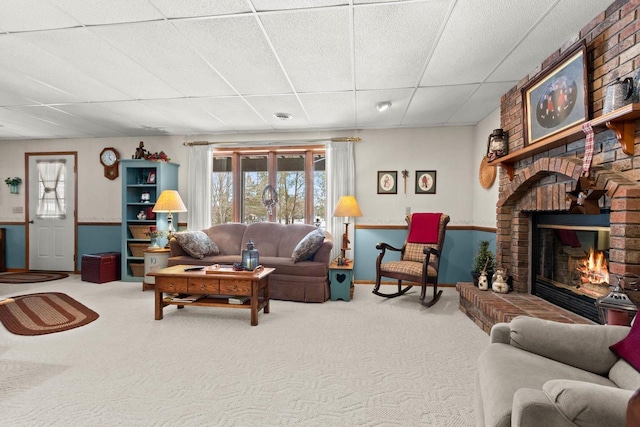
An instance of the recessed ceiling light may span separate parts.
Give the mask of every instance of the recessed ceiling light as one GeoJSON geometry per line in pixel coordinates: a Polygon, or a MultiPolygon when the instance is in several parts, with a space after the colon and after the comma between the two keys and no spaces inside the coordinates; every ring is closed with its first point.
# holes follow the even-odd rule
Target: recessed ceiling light
{"type": "Polygon", "coordinates": [[[381,112],[385,111],[391,107],[392,103],[389,101],[383,101],[385,102],[380,102],[376,104],[376,107],[379,112],[381,112]]]}
{"type": "Polygon", "coordinates": [[[273,114],[274,117],[280,120],[288,120],[292,118],[293,117],[292,114],[288,113],[280,112],[278,112],[273,114]]]}

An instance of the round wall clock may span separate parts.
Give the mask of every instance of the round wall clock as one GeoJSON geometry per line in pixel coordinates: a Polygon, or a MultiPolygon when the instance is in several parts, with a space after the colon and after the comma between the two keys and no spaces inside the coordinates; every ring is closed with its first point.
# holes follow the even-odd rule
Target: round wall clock
{"type": "Polygon", "coordinates": [[[104,168],[104,176],[109,179],[114,180],[119,176],[118,167],[119,153],[114,147],[108,147],[103,149],[100,155],[100,161],[104,168]]]}

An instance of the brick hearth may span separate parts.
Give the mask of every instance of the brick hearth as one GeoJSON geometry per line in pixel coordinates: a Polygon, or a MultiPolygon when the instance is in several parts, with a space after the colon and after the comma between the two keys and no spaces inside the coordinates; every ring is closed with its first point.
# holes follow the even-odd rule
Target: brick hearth
{"type": "Polygon", "coordinates": [[[514,317],[523,315],[566,323],[585,324],[594,324],[587,319],[556,306],[538,297],[525,293],[498,294],[491,291],[481,291],[471,283],[459,283],[455,286],[459,293],[459,308],[484,331],[489,333],[493,325],[500,322],[510,322],[514,317]]]}

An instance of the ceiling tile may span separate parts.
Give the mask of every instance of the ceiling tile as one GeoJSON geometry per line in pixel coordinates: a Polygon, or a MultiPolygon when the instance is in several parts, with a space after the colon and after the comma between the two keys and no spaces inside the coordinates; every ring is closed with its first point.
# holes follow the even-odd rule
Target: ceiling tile
{"type": "Polygon", "coordinates": [[[563,44],[557,42],[571,40],[594,16],[594,10],[605,10],[607,5],[599,0],[561,0],[549,13],[526,37],[518,46],[499,66],[489,77],[488,81],[520,80],[534,69],[545,59],[549,56],[563,44]]]}
{"type": "Polygon", "coordinates": [[[53,4],[70,16],[84,25],[93,25],[126,22],[131,22],[162,19],[163,15],[152,5],[146,0],[111,0],[107,1],[101,0],[48,0],[53,4]]]}
{"type": "Polygon", "coordinates": [[[255,130],[270,129],[267,118],[263,118],[240,97],[228,97],[224,98],[201,98],[193,99],[194,103],[220,120],[224,123],[227,129],[239,131],[240,130],[255,130]]]}
{"type": "Polygon", "coordinates": [[[290,129],[295,128],[308,127],[310,123],[302,106],[295,95],[278,95],[276,96],[257,96],[245,97],[246,101],[257,111],[259,115],[265,119],[269,125],[275,129],[290,129]],[[274,113],[287,113],[293,116],[287,120],[282,120],[274,117],[274,113]]]}
{"type": "Polygon", "coordinates": [[[271,41],[291,80],[296,91],[303,92],[338,91],[353,89],[352,66],[352,57],[349,24],[349,10],[345,8],[332,8],[321,10],[309,10],[293,13],[275,13],[263,15],[260,18],[271,41]]]}
{"type": "Polygon", "coordinates": [[[54,5],[46,1],[38,0],[3,0],[1,5],[2,11],[0,14],[0,29],[11,32],[61,28],[77,27],[81,24],[76,20],[54,5]]]}
{"type": "Polygon", "coordinates": [[[481,85],[471,96],[448,120],[447,124],[474,124],[480,121],[495,110],[499,108],[499,104],[496,104],[496,99],[500,99],[503,94],[504,94],[517,84],[517,80],[512,82],[489,83],[481,85]]]}
{"type": "Polygon", "coordinates": [[[420,83],[421,86],[434,86],[483,82],[506,54],[511,50],[519,39],[524,36],[544,11],[556,0],[539,0],[535,2],[511,1],[501,1],[499,7],[492,7],[496,0],[458,0],[420,83]]]}
{"type": "Polygon", "coordinates": [[[243,16],[230,18],[214,18],[187,22],[183,21],[175,22],[176,27],[192,44],[202,55],[235,89],[239,94],[260,94],[291,93],[292,89],[281,69],[255,18],[250,16],[243,16]]]}
{"type": "Polygon", "coordinates": [[[459,86],[436,87],[430,88],[419,88],[416,92],[402,123],[404,125],[441,125],[446,124],[453,112],[457,110],[473,92],[480,85],[461,85],[459,86]]]}
{"type": "Polygon", "coordinates": [[[357,118],[358,126],[367,126],[382,127],[387,126],[391,127],[399,125],[406,110],[414,89],[390,89],[385,90],[357,91],[356,95],[357,101],[357,118]],[[393,104],[389,109],[383,112],[379,112],[375,106],[381,101],[389,101],[393,104]]]}
{"type": "Polygon", "coordinates": [[[168,18],[194,17],[201,16],[213,16],[251,12],[246,0],[217,0],[213,1],[209,0],[148,0],[152,3],[168,18]]]}
{"type": "Polygon", "coordinates": [[[27,98],[41,103],[80,102],[103,100],[121,100],[127,98],[126,95],[86,74],[68,63],[34,46],[26,41],[24,35],[2,35],[0,39],[0,49],[4,59],[0,64],[0,78],[6,91],[11,89],[27,98]]]}
{"type": "Polygon", "coordinates": [[[18,111],[29,116],[33,116],[65,129],[69,130],[71,135],[86,136],[97,134],[102,134],[106,136],[123,135],[113,129],[102,125],[94,121],[86,120],[85,118],[73,115],[63,111],[57,108],[44,106],[28,106],[26,107],[13,107],[13,111],[18,111]]]}
{"type": "Polygon", "coordinates": [[[294,9],[327,7],[331,6],[346,5],[350,3],[346,0],[278,0],[277,2],[273,0],[250,0],[257,12],[263,11],[282,10],[294,9]]]}
{"type": "Polygon", "coordinates": [[[190,96],[219,96],[236,94],[233,90],[204,60],[184,37],[169,22],[163,21],[113,26],[97,27],[90,30],[131,59],[183,95],[190,96]]]}
{"type": "Polygon", "coordinates": [[[384,89],[416,86],[419,81],[424,64],[436,40],[436,36],[444,18],[449,2],[444,0],[429,2],[413,2],[379,5],[355,8],[354,13],[356,89],[384,89]]]}
{"type": "Polygon", "coordinates": [[[181,93],[163,82],[157,77],[145,69],[133,59],[128,57],[104,41],[89,28],[77,28],[59,31],[46,31],[21,34],[21,37],[34,45],[100,81],[135,99],[180,97],[181,93]]]}
{"type": "Polygon", "coordinates": [[[299,95],[301,101],[311,121],[310,126],[314,128],[326,128],[330,129],[354,127],[357,125],[356,118],[356,112],[354,96],[353,92],[336,92],[332,93],[324,93],[302,94],[299,95]]]}

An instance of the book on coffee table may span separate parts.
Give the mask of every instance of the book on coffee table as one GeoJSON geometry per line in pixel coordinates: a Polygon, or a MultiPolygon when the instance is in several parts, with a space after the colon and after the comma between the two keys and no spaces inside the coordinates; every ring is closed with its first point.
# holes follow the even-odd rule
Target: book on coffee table
{"type": "Polygon", "coordinates": [[[229,297],[228,300],[229,304],[235,304],[239,305],[243,304],[250,299],[248,298],[250,297],[235,296],[231,296],[233,297],[229,297]]]}
{"type": "Polygon", "coordinates": [[[180,302],[189,303],[194,302],[204,297],[206,295],[198,295],[182,294],[178,294],[180,295],[172,296],[171,298],[171,302],[180,302]]]}

